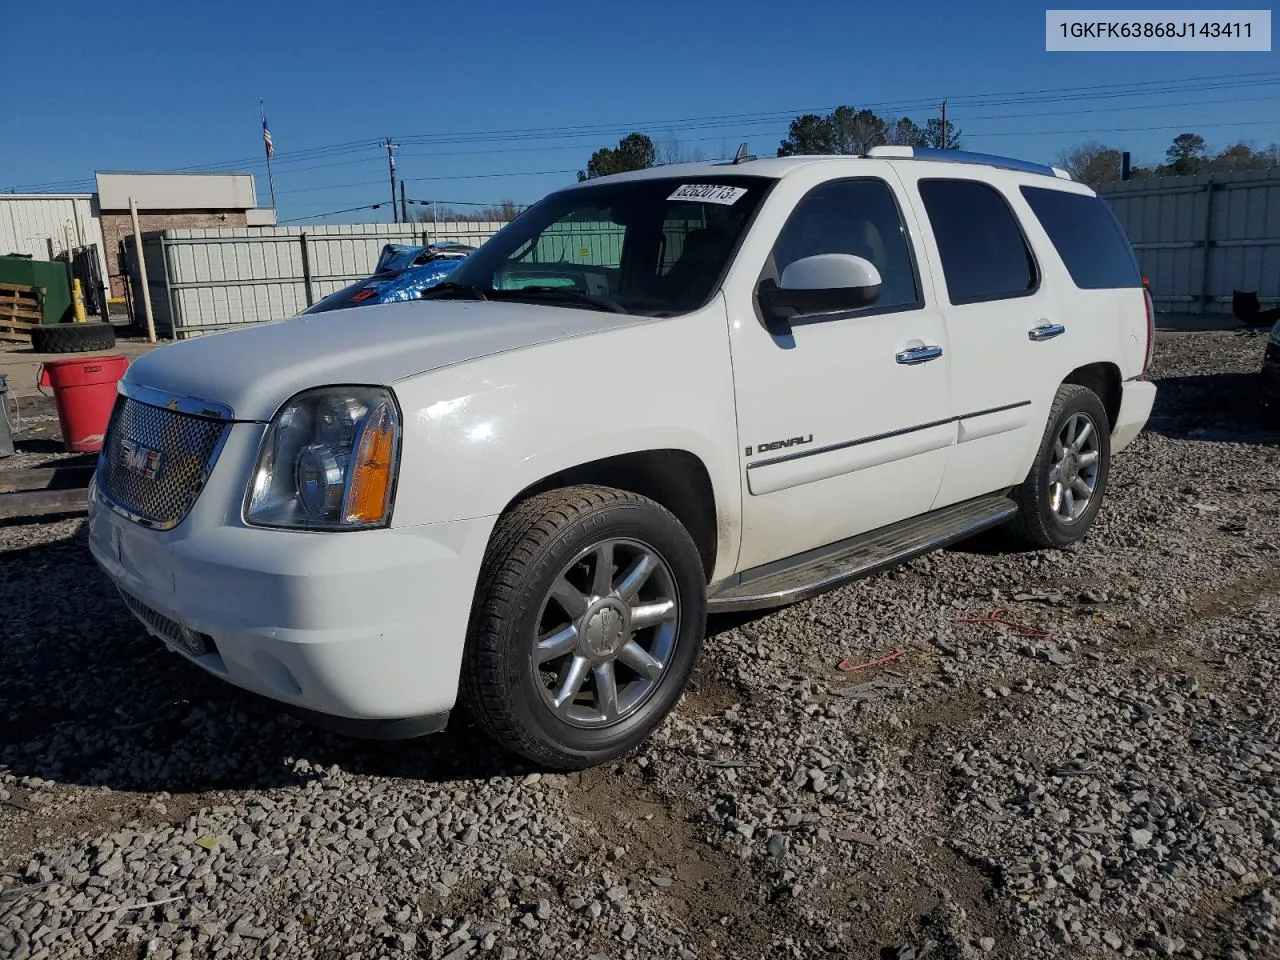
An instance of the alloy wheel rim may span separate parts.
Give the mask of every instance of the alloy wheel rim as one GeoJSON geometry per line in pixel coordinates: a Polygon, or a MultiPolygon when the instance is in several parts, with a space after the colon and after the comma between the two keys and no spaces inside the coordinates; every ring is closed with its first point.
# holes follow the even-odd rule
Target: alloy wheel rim
{"type": "Polygon", "coordinates": [[[1070,524],[1078,521],[1088,509],[1096,494],[1101,456],[1099,447],[1097,426],[1092,417],[1084,413],[1075,413],[1065,421],[1055,438],[1050,469],[1047,480],[1050,507],[1059,521],[1070,524]]]}
{"type": "Polygon", "coordinates": [[[680,626],[680,606],[673,573],[667,563],[651,548],[636,540],[613,538],[587,546],[559,571],[541,605],[532,636],[530,664],[539,693],[546,707],[565,724],[588,729],[612,726],[634,715],[655,693],[672,661],[680,626]]]}

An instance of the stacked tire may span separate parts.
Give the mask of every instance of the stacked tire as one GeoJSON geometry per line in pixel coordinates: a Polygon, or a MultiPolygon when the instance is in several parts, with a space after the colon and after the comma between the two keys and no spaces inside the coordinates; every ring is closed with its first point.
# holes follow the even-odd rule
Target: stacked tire
{"type": "Polygon", "coordinates": [[[37,327],[32,330],[31,339],[34,352],[58,354],[78,353],[113,349],[117,343],[113,325],[104,321],[79,323],[62,323],[37,327]]]}

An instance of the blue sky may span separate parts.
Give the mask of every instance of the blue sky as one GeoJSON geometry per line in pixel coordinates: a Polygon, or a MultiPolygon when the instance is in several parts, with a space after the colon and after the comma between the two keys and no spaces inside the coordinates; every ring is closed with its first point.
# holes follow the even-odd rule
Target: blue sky
{"type": "MultiPolygon", "coordinates": [[[[926,121],[943,97],[967,148],[1053,162],[1064,148],[1095,138],[1132,151],[1136,162],[1158,160],[1176,132],[1198,131],[1215,147],[1247,138],[1261,146],[1280,139],[1280,57],[1275,53],[1046,53],[1043,5],[998,2],[968,6],[937,0],[917,4],[649,2],[645,4],[496,1],[469,5],[381,4],[223,0],[213,3],[64,0],[56,4],[6,3],[5,34],[39,41],[6,45],[6,129],[22,133],[0,139],[0,190],[90,190],[94,170],[158,170],[217,166],[255,174],[261,204],[269,203],[258,100],[264,97],[277,154],[274,164],[280,218],[297,219],[387,199],[386,155],[376,144],[387,135],[403,141],[396,158],[410,198],[463,202],[531,201],[573,178],[592,153],[635,128],[713,157],[745,140],[757,155],[773,155],[792,115],[846,103],[926,121]],[[48,45],[59,21],[74,51],[48,45]],[[1227,83],[1223,76],[1271,74],[1227,83]]],[[[329,223],[390,220],[387,206],[325,218],[329,223]]]]}

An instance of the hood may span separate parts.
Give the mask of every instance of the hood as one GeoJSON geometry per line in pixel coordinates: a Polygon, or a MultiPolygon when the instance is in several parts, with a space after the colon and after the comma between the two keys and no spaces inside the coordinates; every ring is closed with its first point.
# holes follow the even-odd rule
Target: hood
{"type": "Polygon", "coordinates": [[[133,361],[126,375],[126,382],[178,395],[230,405],[237,420],[268,421],[284,401],[302,390],[337,383],[389,385],[398,380],[438,368],[541,343],[644,323],[647,318],[578,308],[486,301],[407,301],[303,315],[167,344],[133,361]]]}

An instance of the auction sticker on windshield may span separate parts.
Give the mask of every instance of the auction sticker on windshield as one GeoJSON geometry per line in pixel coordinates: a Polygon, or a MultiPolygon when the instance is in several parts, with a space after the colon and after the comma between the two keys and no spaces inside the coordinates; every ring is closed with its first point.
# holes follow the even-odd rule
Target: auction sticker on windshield
{"type": "Polygon", "coordinates": [[[672,200],[684,200],[708,202],[728,205],[732,204],[747,192],[747,188],[718,185],[692,184],[684,184],[674,191],[667,199],[672,200]]]}

